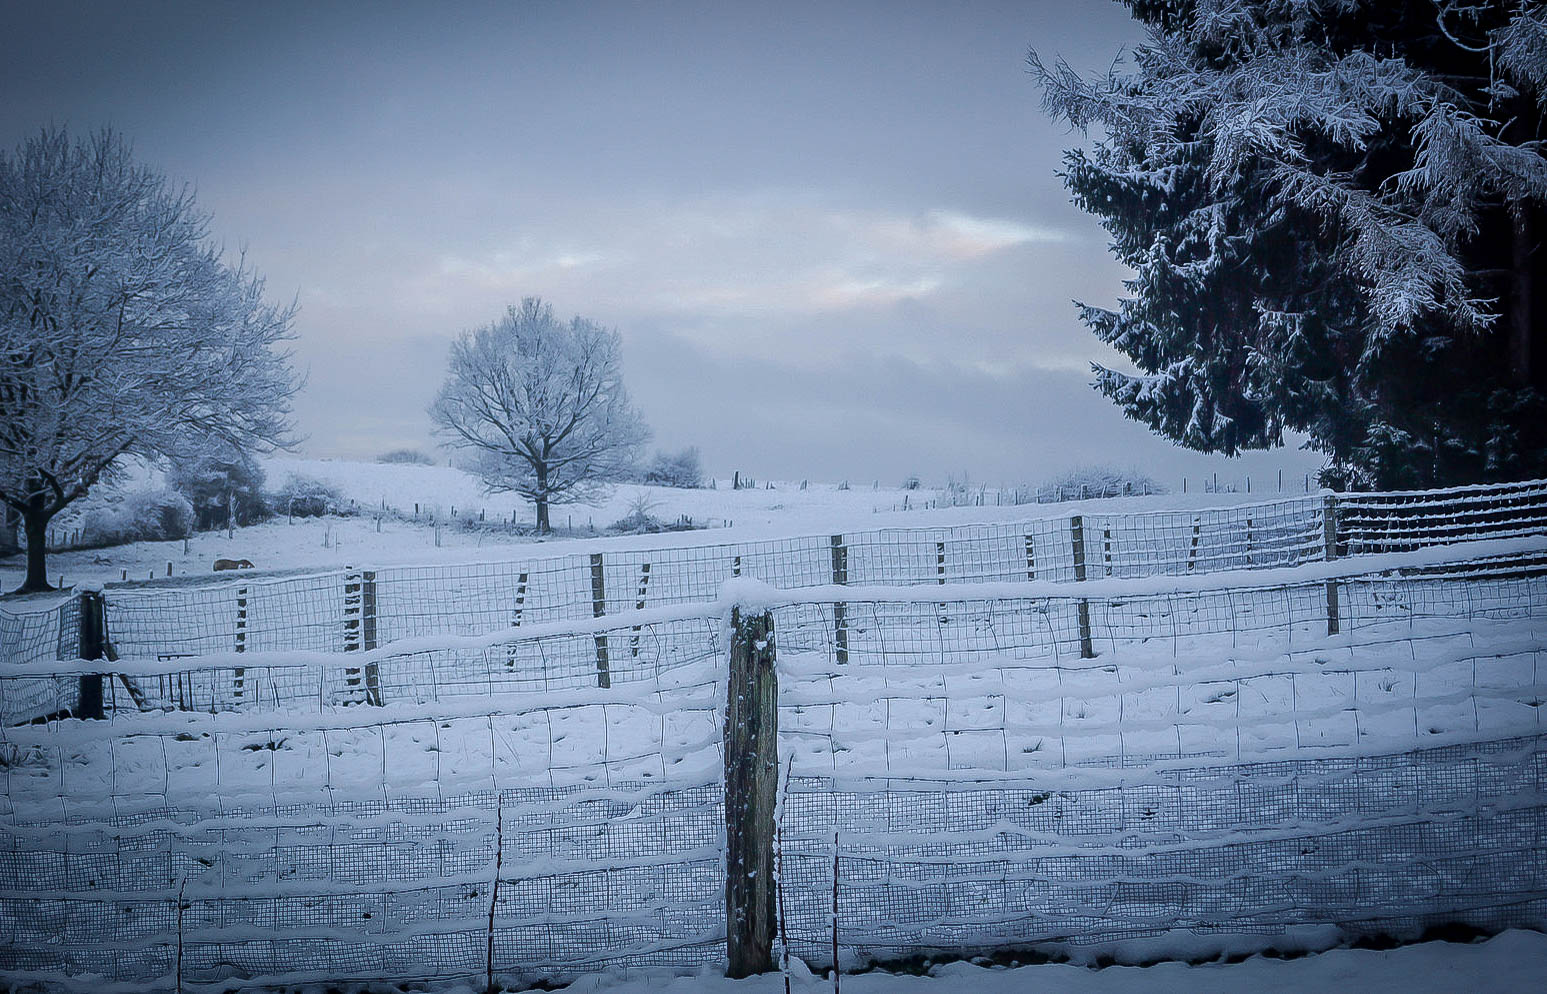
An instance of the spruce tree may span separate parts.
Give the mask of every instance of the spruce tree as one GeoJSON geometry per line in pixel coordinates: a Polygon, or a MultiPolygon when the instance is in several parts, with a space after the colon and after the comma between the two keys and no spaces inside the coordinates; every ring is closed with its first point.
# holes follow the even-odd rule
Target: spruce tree
{"type": "Polygon", "coordinates": [[[1335,487],[1417,487],[1547,476],[1547,291],[1533,292],[1547,261],[1538,244],[1547,236],[1547,164],[1539,144],[1547,101],[1547,10],[1535,3],[1457,3],[1434,0],[1127,0],[1132,15],[1150,28],[1149,40],[1106,74],[1092,78],[1030,56],[1048,111],[1094,138],[1090,148],[1067,151],[1062,176],[1076,203],[1102,221],[1116,256],[1134,270],[1127,296],[1111,308],[1079,305],[1084,323],[1138,366],[1137,376],[1095,365],[1095,386],[1133,419],[1192,449],[1229,454],[1282,445],[1287,431],[1302,432],[1328,459],[1322,482],[1335,487]]]}

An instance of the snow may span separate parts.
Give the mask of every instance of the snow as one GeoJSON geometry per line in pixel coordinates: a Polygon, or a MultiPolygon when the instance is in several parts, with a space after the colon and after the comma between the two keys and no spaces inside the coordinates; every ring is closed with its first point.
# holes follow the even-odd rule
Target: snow
{"type": "MultiPolygon", "coordinates": [[[[1537,780],[1543,754],[1543,579],[1511,573],[1354,580],[1364,574],[1544,552],[1547,536],[1513,537],[1268,569],[1258,532],[1256,568],[1142,577],[1110,566],[1079,584],[1011,579],[957,548],[951,586],[893,587],[851,558],[848,575],[867,582],[783,590],[730,574],[719,558],[688,557],[711,581],[635,611],[632,596],[604,618],[528,616],[513,629],[508,607],[463,629],[398,631],[377,648],[346,653],[247,641],[251,649],[164,660],[140,646],[113,666],[138,684],[149,710],[110,707],[110,721],[57,720],[2,729],[12,877],[0,892],[0,931],[42,968],[165,979],[172,943],[184,938],[202,981],[294,970],[285,978],[466,976],[489,916],[486,884],[502,856],[499,952],[509,966],[564,980],[624,954],[685,968],[723,956],[722,732],[730,607],[775,610],[792,946],[817,958],[834,831],[843,831],[846,963],[897,949],[986,948],[1065,935],[1064,953],[1132,961],[1266,948],[1325,948],[1347,937],[1303,922],[1410,916],[1527,900],[1532,848],[1546,811],[1537,780]],[[1077,599],[1092,604],[1098,658],[1079,658],[1067,634],[1077,599]],[[1324,582],[1343,580],[1344,630],[1328,636],[1324,582]],[[836,662],[832,602],[847,604],[846,665],[836,662]],[[350,706],[368,664],[380,691],[376,706],[350,706]],[[187,931],[174,931],[165,911],[180,891],[191,908],[187,931]],[[610,687],[596,686],[603,639],[611,639],[610,687]]],[[[1073,991],[1210,989],[1213,979],[1273,990],[1258,970],[1314,987],[1342,983],[1305,967],[1256,959],[1254,967],[1165,967],[1127,973],[1065,966],[1013,971],[942,965],[931,978],[851,977],[860,987],[1013,982],[1073,991]]],[[[846,489],[815,493],[811,507],[746,529],[820,536],[814,581],[824,582],[832,514],[875,527],[878,518],[846,489]]],[[[33,693],[73,700],[74,679],[102,663],[45,661],[0,674],[0,704],[14,719],[33,693]]],[[[726,982],[650,973],[586,978],[579,990],[696,989],[726,982]]],[[[322,578],[331,605],[338,576],[303,570],[298,577],[226,576],[200,587],[223,605],[232,591],[322,578]]],[[[906,522],[1052,517],[1071,509],[1045,506],[922,512],[906,522]]],[[[542,551],[705,543],[705,533],[554,542],[542,551]]],[[[181,589],[108,587],[109,600],[180,594],[181,589]]],[[[768,491],[713,491],[707,497],[769,500],[768,491]]],[[[1537,921],[1537,905],[1520,905],[1508,922],[1537,921]]],[[[1134,541],[1169,542],[1175,533],[1141,530],[1134,541]]],[[[325,611],[326,649],[342,620],[325,611]]],[[[439,619],[438,591],[417,610],[439,619]]],[[[934,570],[933,535],[919,547],[934,570]]]]}
{"type": "MultiPolygon", "coordinates": [[[[1011,968],[958,961],[931,966],[926,976],[904,976],[877,972],[843,976],[840,988],[849,994],[944,994],[971,990],[975,994],[1303,994],[1310,992],[1358,991],[1362,994],[1443,994],[1486,988],[1501,994],[1539,991],[1547,971],[1547,934],[1512,929],[1479,944],[1428,942],[1388,950],[1338,949],[1293,959],[1254,956],[1238,964],[1189,964],[1169,962],[1147,967],[1112,966],[1101,969],[1059,963],[1011,968]]],[[[785,980],[777,973],[736,981],[710,974],[677,978],[589,975],[564,989],[572,994],[782,994],[785,980]]],[[[831,982],[794,963],[790,989],[801,994],[822,994],[832,989],[831,982]]]]}
{"type": "MultiPolygon", "coordinates": [[[[732,490],[730,480],[717,480],[715,490],[620,484],[601,503],[554,506],[551,519],[559,534],[542,540],[498,527],[515,513],[518,525],[530,529],[534,513],[530,504],[509,494],[486,494],[478,477],[452,467],[273,457],[262,460],[270,491],[279,487],[291,473],[331,484],[359,508],[355,517],[276,519],[236,530],[231,540],[225,530],[197,533],[187,542],[149,542],[117,547],[51,552],[47,562],[51,581],[96,583],[166,577],[169,563],[175,576],[209,574],[216,558],[249,559],[262,571],[312,567],[372,566],[512,560],[537,554],[545,557],[613,549],[652,549],[826,534],[891,527],[943,526],[1052,517],[1080,509],[1108,513],[1243,505],[1264,502],[1264,495],[1191,493],[1122,498],[1070,504],[995,505],[994,491],[988,491],[985,506],[927,508],[935,491],[811,482],[802,491],[800,481],[760,481],[756,489],[732,490]],[[603,529],[629,514],[640,497],[655,505],[651,513],[668,523],[683,515],[708,528],[655,534],[606,536],[603,529]],[[487,527],[466,531],[459,522],[483,509],[487,527]],[[382,504],[395,512],[376,523],[382,504]],[[415,503],[421,509],[419,522],[412,520],[415,503]]],[[[0,589],[14,588],[22,580],[24,563],[19,556],[0,561],[0,589]]],[[[125,486],[130,489],[159,483],[158,473],[139,467],[125,486]]]]}

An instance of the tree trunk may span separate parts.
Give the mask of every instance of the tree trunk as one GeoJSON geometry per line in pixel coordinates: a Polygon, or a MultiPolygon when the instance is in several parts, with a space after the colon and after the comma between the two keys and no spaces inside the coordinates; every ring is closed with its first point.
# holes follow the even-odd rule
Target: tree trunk
{"type": "Polygon", "coordinates": [[[0,506],[0,558],[18,553],[21,548],[17,536],[17,527],[19,523],[19,516],[14,508],[7,504],[0,506]]]}
{"type": "Polygon", "coordinates": [[[46,548],[47,526],[51,516],[40,506],[23,512],[23,522],[26,539],[27,570],[24,582],[15,592],[27,593],[53,590],[47,582],[46,569],[46,548]]]}
{"type": "Polygon", "coordinates": [[[536,500],[537,529],[540,534],[547,534],[550,530],[549,501],[545,496],[538,496],[536,500]]]}
{"type": "Polygon", "coordinates": [[[1532,382],[1532,362],[1534,247],[1531,211],[1529,205],[1523,205],[1513,216],[1513,241],[1514,297],[1509,324],[1508,363],[1511,381],[1518,386],[1529,386],[1532,382]]]}

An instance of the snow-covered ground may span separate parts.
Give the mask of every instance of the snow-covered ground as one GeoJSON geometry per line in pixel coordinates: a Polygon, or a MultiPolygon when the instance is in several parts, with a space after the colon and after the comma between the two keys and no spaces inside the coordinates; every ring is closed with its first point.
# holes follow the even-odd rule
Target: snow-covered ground
{"type": "MultiPolygon", "coordinates": [[[[1484,990],[1501,994],[1530,994],[1541,990],[1547,971],[1547,934],[1512,929],[1479,943],[1427,942],[1387,950],[1340,949],[1289,959],[1256,955],[1237,963],[1162,963],[1146,967],[1112,966],[1099,969],[1064,963],[1012,966],[1007,963],[950,961],[926,967],[920,976],[873,972],[841,977],[841,990],[853,994],[956,994],[969,990],[977,994],[1308,994],[1312,992],[1357,992],[1361,994],[1457,994],[1484,990]]],[[[734,981],[707,970],[693,977],[621,972],[590,974],[561,989],[561,994],[784,994],[785,980],[779,972],[734,981]]],[[[830,979],[815,975],[796,959],[789,968],[791,994],[826,994],[834,989],[830,979]]],[[[442,982],[412,985],[412,990],[440,994],[483,994],[482,983],[442,982]]],[[[325,988],[347,994],[399,994],[398,985],[342,985],[325,988]]],[[[307,984],[298,989],[309,994],[324,988],[307,984]]]]}
{"type": "MultiPolygon", "coordinates": [[[[495,524],[512,520],[528,531],[535,515],[529,503],[509,494],[487,494],[476,476],[448,467],[274,457],[263,462],[270,489],[281,486],[292,473],[331,484],[360,511],[352,517],[276,519],[252,527],[197,533],[186,542],[143,542],[116,547],[59,551],[49,555],[49,577],[68,585],[167,576],[209,573],[216,558],[248,559],[261,570],[301,567],[384,566],[416,563],[503,560],[532,555],[532,544],[542,542],[544,556],[613,548],[642,549],[838,533],[851,530],[1034,519],[1069,513],[1069,504],[995,504],[995,491],[988,490],[983,506],[931,507],[941,497],[936,491],[873,487],[873,481],[842,483],[782,481],[734,491],[729,480],[716,480],[716,487],[691,490],[630,484],[617,485],[598,505],[560,505],[551,510],[556,535],[541,539],[495,524]],[[690,531],[608,537],[606,527],[627,516],[641,498],[656,518],[669,523],[684,515],[703,528],[690,531]],[[484,511],[485,528],[466,529],[461,522],[484,511]],[[393,513],[377,515],[384,505],[393,513]]],[[[1101,500],[1084,506],[1111,512],[1219,506],[1274,499],[1272,495],[1190,493],[1101,500]]],[[[24,575],[22,558],[0,559],[0,589],[14,589],[24,575]]],[[[160,482],[157,473],[138,471],[123,486],[130,489],[160,482]]]]}
{"type": "MultiPolygon", "coordinates": [[[[1547,974],[1547,934],[1513,929],[1478,944],[1430,942],[1388,950],[1340,949],[1290,960],[1255,956],[1236,964],[1189,965],[1172,961],[1148,967],[1113,966],[1098,970],[1064,963],[1017,967],[953,962],[930,967],[925,976],[901,976],[880,972],[841,977],[841,990],[853,994],[1034,994],[1307,994],[1311,992],[1357,992],[1361,994],[1453,994],[1484,990],[1506,994],[1541,991],[1547,974]]],[[[783,994],[784,980],[778,973],[733,982],[711,974],[695,977],[663,978],[591,975],[565,988],[572,994],[783,994]]],[[[832,990],[831,981],[813,975],[797,962],[792,970],[791,992],[818,994],[832,990]]]]}

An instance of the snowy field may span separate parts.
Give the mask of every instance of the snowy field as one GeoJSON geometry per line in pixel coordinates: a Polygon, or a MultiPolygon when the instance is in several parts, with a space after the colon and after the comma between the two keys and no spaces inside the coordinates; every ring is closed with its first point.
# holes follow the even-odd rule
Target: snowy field
{"type": "MultiPolygon", "coordinates": [[[[1364,931],[1416,938],[1427,925],[1460,920],[1487,931],[1547,921],[1547,880],[1538,854],[1547,831],[1547,632],[1541,631],[1546,538],[1490,509],[1485,522],[1512,537],[1410,550],[1322,559],[1320,502],[1237,505],[1211,519],[1194,499],[888,513],[820,504],[854,499],[854,491],[806,489],[815,506],[723,530],[544,543],[540,555],[585,551],[541,568],[531,543],[428,551],[425,565],[375,571],[366,614],[362,573],[334,568],[107,588],[109,631],[122,653],[104,687],[109,721],[16,723],[74,707],[78,679],[102,664],[40,656],[0,674],[6,848],[0,847],[0,930],[12,979],[54,977],[125,992],[168,981],[179,962],[205,991],[242,978],[269,983],[478,975],[492,921],[497,972],[513,982],[584,977],[583,985],[679,985],[647,971],[693,972],[724,958],[724,717],[729,606],[772,609],[778,650],[781,854],[789,948],[806,963],[827,963],[837,849],[841,961],[848,969],[933,949],[977,950],[1040,943],[1130,960],[1334,945],[1364,931]],[[815,537],[768,545],[777,585],[765,586],[754,543],[692,550],[740,532],[815,537]],[[1073,513],[1083,517],[1086,581],[1074,584],[1073,513]],[[876,532],[883,518],[905,525],[972,522],[971,526],[876,532]],[[1122,518],[1121,507],[1188,509],[1122,518]],[[846,530],[840,586],[835,520],[846,530]]],[[[1116,983],[1125,973],[1042,967],[1071,984],[1116,983]]],[[[1246,968],[1170,967],[1178,984],[1246,968]]],[[[929,985],[977,967],[943,966],[941,978],[883,981],[929,985]]],[[[237,534],[298,534],[284,520],[237,534]]],[[[697,492],[704,499],[777,495],[767,491],[697,492]]]]}
{"type": "MultiPolygon", "coordinates": [[[[1215,633],[1233,576],[1188,578],[1195,596],[1136,597],[1138,580],[1088,584],[1093,599],[1123,585],[1095,625],[1150,616],[1171,638],[1099,638],[1100,656],[1083,661],[1051,633],[1073,622],[1073,603],[995,599],[931,601],[934,591],[849,588],[847,663],[837,663],[829,589],[762,593],[779,631],[789,936],[796,955],[823,962],[834,830],[842,833],[845,964],[926,948],[980,948],[1066,936],[1152,935],[1182,926],[1152,949],[1172,955],[1281,941],[1308,922],[1390,917],[1402,933],[1435,908],[1474,908],[1462,918],[1490,923],[1490,901],[1535,901],[1547,766],[1539,705],[1544,689],[1539,579],[1385,581],[1345,592],[1347,633],[1331,638],[1309,608],[1324,592],[1314,573],[1288,600],[1270,591],[1255,622],[1215,633]]],[[[1,930],[37,966],[122,977],[166,976],[179,935],[197,977],[306,975],[347,976],[456,976],[477,968],[499,853],[498,971],[531,979],[587,973],[603,964],[689,969],[722,956],[721,714],[726,663],[719,605],[689,605],[477,638],[397,644],[357,655],[262,652],[187,660],[124,660],[117,667],[149,695],[150,712],[5,729],[14,852],[0,863],[12,888],[1,930]],[[375,665],[381,707],[339,707],[363,665],[375,665]],[[597,635],[611,643],[611,686],[596,686],[597,635]],[[185,691],[197,710],[157,710],[185,691]],[[181,898],[189,907],[181,928],[168,911],[181,898]]]]}
{"type": "MultiPolygon", "coordinates": [[[[169,562],[174,576],[208,574],[216,558],[248,559],[261,570],[506,560],[536,554],[547,556],[594,550],[656,548],[834,533],[850,530],[1019,520],[1068,513],[1067,505],[996,505],[990,489],[984,506],[928,507],[941,496],[934,489],[906,490],[853,480],[848,490],[833,482],[778,481],[752,489],[732,490],[730,480],[716,480],[716,489],[687,490],[623,483],[599,504],[554,506],[552,520],[557,534],[541,540],[495,525],[516,515],[517,524],[529,531],[534,515],[531,504],[508,494],[488,495],[477,477],[454,468],[273,457],[263,461],[270,488],[280,486],[291,473],[329,483],[360,510],[352,517],[276,519],[237,530],[230,540],[224,530],[197,533],[187,542],[147,542],[108,548],[59,551],[48,557],[51,583],[62,577],[67,585],[165,576],[169,562]],[[640,498],[662,522],[672,522],[685,515],[704,528],[692,531],[607,537],[604,529],[628,515],[640,498]],[[485,528],[465,529],[458,522],[485,511],[485,528]],[[432,515],[441,523],[438,547],[432,515]],[[393,512],[376,520],[383,504],[393,512]]],[[[1267,495],[1189,493],[1105,500],[1086,505],[1106,512],[1223,506],[1270,499],[1267,495]]],[[[0,589],[14,588],[24,575],[21,558],[0,559],[0,589]]],[[[156,474],[139,471],[124,485],[131,488],[156,483],[156,474]]]]}

